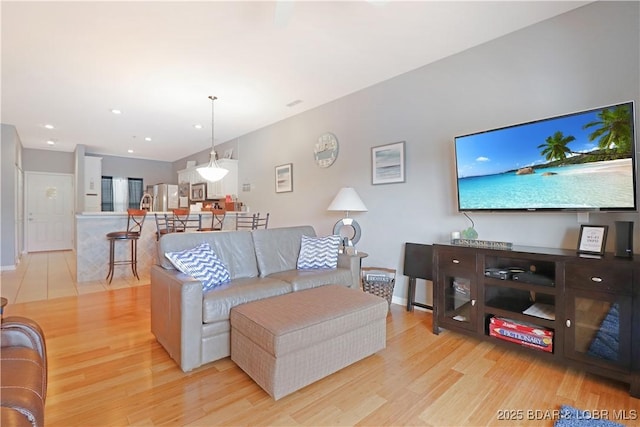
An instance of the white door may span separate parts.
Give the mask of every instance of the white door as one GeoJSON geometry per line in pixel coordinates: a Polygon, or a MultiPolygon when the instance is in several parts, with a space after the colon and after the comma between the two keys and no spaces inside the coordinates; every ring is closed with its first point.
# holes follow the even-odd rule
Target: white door
{"type": "Polygon", "coordinates": [[[41,173],[37,172],[25,172],[25,178],[26,232],[26,252],[61,250],[73,249],[73,212],[74,206],[73,175],[67,174],[41,173]]]}

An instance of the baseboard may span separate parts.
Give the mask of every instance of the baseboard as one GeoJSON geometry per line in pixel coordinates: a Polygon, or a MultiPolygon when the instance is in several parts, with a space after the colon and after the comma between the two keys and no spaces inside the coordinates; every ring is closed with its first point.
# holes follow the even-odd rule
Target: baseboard
{"type": "MultiPolygon", "coordinates": [[[[406,307],[407,303],[407,298],[398,297],[394,295],[392,298],[392,304],[402,305],[402,306],[406,307]]],[[[421,307],[415,306],[414,307],[415,310],[423,311],[431,313],[433,311],[432,310],[421,307]]]]}

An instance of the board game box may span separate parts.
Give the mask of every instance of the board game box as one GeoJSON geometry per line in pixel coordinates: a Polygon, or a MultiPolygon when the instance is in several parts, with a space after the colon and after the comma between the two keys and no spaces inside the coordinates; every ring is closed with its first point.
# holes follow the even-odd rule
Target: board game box
{"type": "Polygon", "coordinates": [[[499,317],[493,317],[490,319],[489,330],[490,336],[507,341],[548,352],[553,352],[553,331],[534,325],[499,317]]]}

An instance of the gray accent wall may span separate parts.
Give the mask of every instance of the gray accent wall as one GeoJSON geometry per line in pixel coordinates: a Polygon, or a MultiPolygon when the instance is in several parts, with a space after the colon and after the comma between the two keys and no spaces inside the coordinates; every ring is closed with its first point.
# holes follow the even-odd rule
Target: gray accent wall
{"type": "Polygon", "coordinates": [[[25,148],[23,151],[23,166],[25,171],[55,173],[60,173],[73,174],[75,170],[75,163],[73,153],[50,150],[42,150],[25,148]]]}
{"type": "MultiPolygon", "coordinates": [[[[640,2],[596,2],[399,76],[242,137],[238,147],[240,189],[246,183],[252,190],[238,194],[252,211],[271,212],[270,227],[311,223],[319,235],[331,234],[334,224],[343,215],[325,210],[342,186],[355,187],[369,211],[351,214],[361,224],[362,236],[357,248],[369,254],[362,265],[395,268],[400,276],[396,283],[395,296],[406,297],[406,278],[401,276],[404,242],[429,243],[448,240],[451,232],[470,227],[470,221],[456,210],[455,166],[453,138],[459,135],[630,100],[636,100],[636,126],[640,97],[640,2]],[[406,141],[406,182],[401,184],[371,185],[371,147],[398,141],[406,141]],[[323,132],[333,132],[339,140],[340,148],[337,160],[331,167],[324,169],[314,165],[313,145],[323,132]],[[293,163],[293,192],[275,194],[274,166],[293,163]]],[[[513,242],[520,245],[576,248],[581,218],[574,213],[486,213],[470,215],[481,239],[513,242]]],[[[614,220],[638,220],[638,214],[604,214],[589,214],[589,223],[613,225],[614,220]]],[[[635,251],[640,253],[639,224],[635,224],[635,251]]],[[[612,251],[615,234],[611,228],[607,248],[612,251]]],[[[340,73],[339,64],[333,64],[332,71],[340,73]]]]}
{"type": "Polygon", "coordinates": [[[102,157],[102,175],[109,176],[135,178],[142,178],[144,186],[162,183],[173,184],[177,184],[177,174],[174,173],[172,163],[152,160],[136,159],[87,153],[87,155],[102,157]]]}
{"type": "MultiPolygon", "coordinates": [[[[102,157],[102,175],[138,178],[142,178],[145,184],[166,183],[177,183],[177,177],[173,174],[171,162],[167,162],[102,155],[90,153],[84,148],[78,151],[78,157],[93,156],[102,157]]],[[[76,153],[66,152],[59,152],[48,150],[24,149],[24,170],[31,171],[57,173],[75,173],[77,166],[76,162],[76,153]]],[[[77,147],[85,147],[81,145],[77,147]]]]}

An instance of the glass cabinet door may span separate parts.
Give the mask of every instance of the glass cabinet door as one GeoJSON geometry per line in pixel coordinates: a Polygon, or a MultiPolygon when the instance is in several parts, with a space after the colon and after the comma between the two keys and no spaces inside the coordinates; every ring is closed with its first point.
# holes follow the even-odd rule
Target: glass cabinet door
{"type": "Polygon", "coordinates": [[[620,296],[612,294],[595,294],[591,292],[571,289],[567,291],[566,336],[566,346],[565,350],[567,357],[590,363],[609,367],[616,366],[626,369],[630,368],[631,314],[631,298],[627,296],[620,296]]]}
{"type": "Polygon", "coordinates": [[[471,330],[475,330],[476,318],[477,317],[475,284],[471,274],[467,277],[446,272],[441,273],[440,282],[443,284],[442,289],[440,305],[442,309],[440,313],[440,320],[442,324],[454,328],[458,327],[471,330]]]}

